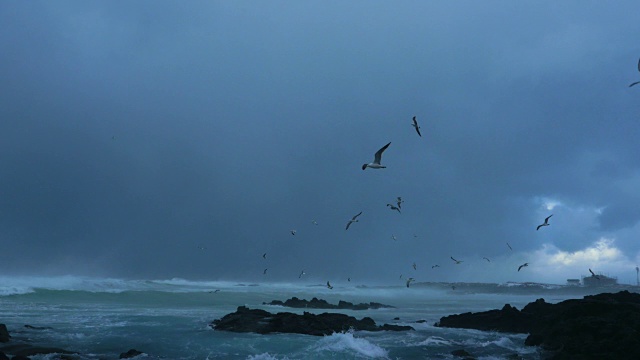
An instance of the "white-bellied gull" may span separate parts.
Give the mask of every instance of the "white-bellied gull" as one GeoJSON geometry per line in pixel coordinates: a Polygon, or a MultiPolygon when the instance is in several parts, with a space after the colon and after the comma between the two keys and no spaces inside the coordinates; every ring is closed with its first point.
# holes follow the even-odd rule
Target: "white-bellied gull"
{"type": "Polygon", "coordinates": [[[386,166],[381,165],[381,157],[383,152],[388,148],[391,143],[390,141],[389,143],[384,146],[378,150],[375,154],[374,161],[371,163],[366,164],[366,163],[362,165],[362,169],[364,170],[369,167],[370,168],[377,169],[386,168],[386,166]]]}
{"type": "Polygon", "coordinates": [[[506,244],[512,252],[512,250],[513,250],[509,243],[507,242],[506,244]]]}
{"type": "Polygon", "coordinates": [[[412,264],[413,269],[416,270],[417,270],[417,266],[415,262],[412,264]]]}
{"type": "Polygon", "coordinates": [[[432,268],[433,269],[437,267],[441,267],[437,264],[435,265],[433,265],[432,268]]]}
{"type": "Polygon", "coordinates": [[[263,272],[263,275],[266,275],[268,268],[265,268],[263,272]]]}
{"type": "Polygon", "coordinates": [[[536,230],[538,230],[542,227],[551,225],[548,222],[548,221],[553,215],[553,214],[545,218],[544,223],[537,226],[536,230]]]}
{"type": "Polygon", "coordinates": [[[290,229],[290,233],[293,235],[296,235],[296,231],[297,230],[293,229],[291,231],[290,229]]]}
{"type": "Polygon", "coordinates": [[[450,258],[457,264],[455,265],[462,263],[460,262],[464,262],[462,261],[457,260],[451,256],[450,258]]]}
{"type": "Polygon", "coordinates": [[[404,202],[401,197],[397,197],[396,201],[397,207],[401,209],[401,204],[404,202]]]}
{"type": "Polygon", "coordinates": [[[348,230],[351,224],[355,222],[358,222],[357,217],[361,215],[362,214],[362,210],[361,212],[354,216],[352,218],[347,224],[345,230],[348,230]]]}
{"type": "Polygon", "coordinates": [[[331,282],[327,281],[327,286],[329,289],[333,289],[333,286],[329,283],[331,282]]]}
{"type": "Polygon", "coordinates": [[[416,116],[413,116],[412,120],[413,122],[412,126],[413,126],[420,137],[421,137],[420,128],[417,121],[416,116]]]}
{"type": "Polygon", "coordinates": [[[267,253],[265,253],[262,255],[263,259],[267,259],[266,258],[267,253]]]}
{"type": "Polygon", "coordinates": [[[304,270],[303,269],[299,275],[299,278],[302,278],[300,277],[306,274],[304,270]]]}
{"type": "Polygon", "coordinates": [[[600,280],[600,277],[597,275],[589,268],[589,272],[591,273],[592,277],[594,277],[598,280],[600,280]]]}
{"type": "Polygon", "coordinates": [[[486,262],[491,262],[489,258],[485,257],[482,258],[488,261],[486,262]]]}

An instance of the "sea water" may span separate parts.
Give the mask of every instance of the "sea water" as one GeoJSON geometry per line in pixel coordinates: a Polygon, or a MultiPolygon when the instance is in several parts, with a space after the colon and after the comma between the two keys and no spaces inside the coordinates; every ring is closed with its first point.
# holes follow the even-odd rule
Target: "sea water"
{"type": "MultiPolygon", "coordinates": [[[[37,346],[57,347],[80,353],[80,359],[117,359],[119,354],[133,348],[146,353],[138,357],[150,359],[455,359],[451,351],[464,349],[478,359],[502,359],[507,358],[538,359],[542,357],[539,349],[523,345],[527,335],[434,327],[434,323],[445,315],[502,308],[506,302],[519,309],[542,296],[535,294],[481,294],[414,286],[382,286],[372,287],[335,284],[332,290],[321,284],[264,283],[254,284],[216,281],[99,279],[69,276],[51,278],[25,277],[0,277],[0,323],[5,323],[15,341],[28,341],[37,346]],[[271,312],[289,311],[302,314],[303,310],[262,304],[274,300],[285,300],[293,296],[309,300],[315,296],[333,303],[343,300],[355,303],[366,302],[379,302],[396,308],[357,311],[343,310],[338,311],[358,318],[371,317],[379,326],[385,323],[412,326],[416,331],[382,332],[349,331],[321,337],[295,334],[273,334],[265,335],[216,331],[209,326],[212,321],[236,310],[238,306],[264,309],[271,312]],[[24,325],[42,328],[32,330],[24,325]]],[[[55,355],[38,355],[32,359],[54,359],[55,355]]],[[[338,310],[305,309],[314,313],[330,312],[338,310]]]]}

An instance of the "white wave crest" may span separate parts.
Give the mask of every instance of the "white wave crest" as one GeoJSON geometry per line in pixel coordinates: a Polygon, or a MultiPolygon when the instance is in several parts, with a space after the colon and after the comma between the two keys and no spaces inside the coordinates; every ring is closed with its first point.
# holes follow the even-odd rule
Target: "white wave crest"
{"type": "Polygon", "coordinates": [[[363,338],[354,337],[353,332],[348,332],[344,333],[335,333],[329,336],[323,337],[318,343],[313,350],[319,352],[325,351],[338,352],[344,352],[355,353],[355,355],[359,357],[388,359],[388,351],[379,346],[374,344],[363,338]]]}

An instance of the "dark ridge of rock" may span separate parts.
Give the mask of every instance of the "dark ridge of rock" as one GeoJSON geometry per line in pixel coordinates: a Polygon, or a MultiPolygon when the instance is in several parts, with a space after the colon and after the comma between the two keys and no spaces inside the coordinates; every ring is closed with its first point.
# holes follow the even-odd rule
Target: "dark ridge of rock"
{"type": "Polygon", "coordinates": [[[331,304],[322,299],[313,298],[309,301],[304,299],[298,299],[296,296],[283,302],[279,300],[274,300],[268,303],[263,301],[263,305],[277,305],[294,308],[303,308],[326,309],[339,309],[360,310],[386,308],[395,308],[392,306],[374,302],[366,303],[354,304],[350,302],[340,300],[337,305],[331,304]]]}
{"type": "Polygon", "coordinates": [[[278,333],[294,333],[321,336],[349,330],[379,331],[383,330],[396,331],[414,330],[410,327],[385,324],[381,326],[377,326],[372,318],[366,317],[360,320],[348,315],[336,313],[323,313],[317,315],[305,312],[301,315],[285,312],[273,314],[261,309],[250,309],[244,306],[239,306],[236,312],[228,314],[221,318],[213,321],[210,326],[216,330],[236,332],[252,332],[261,334],[278,333]]]}
{"type": "Polygon", "coordinates": [[[0,360],[10,360],[10,359],[4,352],[0,351],[0,360]]]}
{"type": "Polygon", "coordinates": [[[640,294],[622,291],[617,293],[608,293],[586,296],[582,299],[573,299],[554,304],[545,303],[544,299],[539,299],[527,305],[520,311],[506,304],[503,309],[476,313],[468,313],[443,317],[435,326],[450,327],[506,332],[529,333],[524,345],[539,346],[548,351],[549,358],[557,360],[570,359],[640,359],[640,294]]]}
{"type": "Polygon", "coordinates": [[[0,324],[0,343],[8,342],[9,341],[11,337],[9,333],[5,324],[0,324]]]}
{"type": "Polygon", "coordinates": [[[34,326],[26,324],[27,325],[24,325],[25,328],[33,330],[53,330],[53,328],[51,327],[42,327],[34,326]]]}
{"type": "Polygon", "coordinates": [[[451,352],[452,355],[458,357],[464,358],[464,360],[473,360],[475,359],[470,353],[463,349],[458,349],[460,350],[455,350],[451,352]]]}
{"type": "Polygon", "coordinates": [[[123,359],[132,358],[142,354],[144,353],[135,349],[131,349],[126,352],[119,355],[119,359],[123,359]]]}

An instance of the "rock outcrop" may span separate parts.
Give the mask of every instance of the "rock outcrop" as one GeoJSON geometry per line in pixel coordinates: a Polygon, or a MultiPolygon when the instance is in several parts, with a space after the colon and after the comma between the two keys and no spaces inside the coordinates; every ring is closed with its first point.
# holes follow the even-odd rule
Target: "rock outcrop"
{"type": "Polygon", "coordinates": [[[402,326],[385,324],[381,326],[377,326],[372,318],[366,317],[360,320],[348,315],[336,313],[323,313],[317,315],[305,312],[301,315],[285,312],[273,314],[261,309],[250,309],[244,306],[239,306],[236,312],[225,315],[223,318],[214,321],[209,325],[216,330],[239,332],[252,332],[261,334],[276,333],[294,333],[320,336],[350,330],[348,329],[371,331],[397,331],[414,330],[409,326],[402,326]]]}
{"type": "Polygon", "coordinates": [[[331,304],[324,300],[315,298],[309,301],[304,299],[298,299],[296,296],[283,302],[279,300],[274,300],[268,303],[264,302],[263,305],[277,305],[294,308],[332,309],[362,310],[370,309],[389,308],[395,308],[392,306],[374,302],[355,304],[345,301],[340,300],[337,305],[331,304]]]}
{"type": "Polygon", "coordinates": [[[468,313],[443,317],[436,325],[440,327],[468,328],[482,330],[521,333],[529,333],[525,345],[539,346],[548,351],[550,358],[557,360],[568,359],[640,359],[640,294],[623,291],[614,294],[606,293],[568,300],[555,304],[546,303],[542,298],[526,305],[521,311],[507,304],[502,309],[476,313],[468,313]]]}

